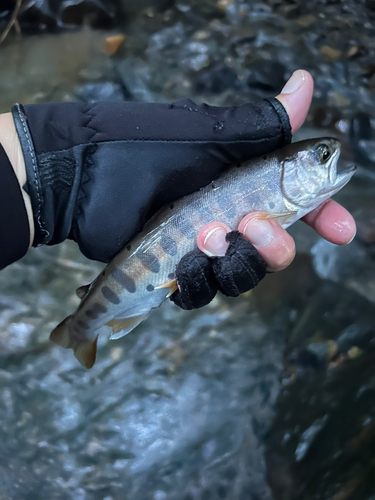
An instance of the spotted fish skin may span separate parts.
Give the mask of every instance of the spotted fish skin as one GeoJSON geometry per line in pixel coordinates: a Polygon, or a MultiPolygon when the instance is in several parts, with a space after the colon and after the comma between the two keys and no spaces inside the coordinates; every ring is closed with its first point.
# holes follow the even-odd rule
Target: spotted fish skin
{"type": "MultiPolygon", "coordinates": [[[[317,147],[317,139],[294,144],[284,149],[230,168],[216,180],[204,188],[162,208],[145,226],[143,230],[113,259],[91,285],[76,312],[56,328],[51,334],[52,340],[64,347],[71,347],[82,364],[89,368],[95,355],[78,356],[76,346],[86,342],[89,347],[96,341],[98,328],[110,323],[117,338],[129,332],[154,308],[158,307],[167,297],[175,284],[174,275],[176,266],[184,255],[195,248],[198,233],[207,223],[219,220],[235,230],[245,214],[256,211],[276,216],[284,229],[313,209],[332,194],[332,190],[321,194],[328,182],[324,178],[323,187],[318,193],[307,191],[312,200],[308,207],[301,208],[295,199],[285,194],[286,189],[298,193],[300,178],[296,179],[297,186],[285,184],[286,166],[284,160],[293,161],[305,171],[303,164],[303,153],[317,147]]],[[[324,139],[331,146],[335,169],[340,150],[338,140],[324,139]]],[[[302,195],[307,196],[301,184],[302,195]]]]}

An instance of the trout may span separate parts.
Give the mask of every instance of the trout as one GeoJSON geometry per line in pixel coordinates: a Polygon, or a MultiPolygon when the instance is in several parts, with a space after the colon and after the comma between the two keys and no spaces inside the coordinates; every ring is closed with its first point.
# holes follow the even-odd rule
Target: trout
{"type": "Polygon", "coordinates": [[[283,228],[287,228],[340,190],[351,179],[356,167],[351,167],[340,173],[336,172],[341,146],[338,140],[331,138],[320,138],[293,143],[284,148],[231,167],[209,185],[162,208],[146,224],[141,232],[115,257],[92,283],[79,288],[76,295],[82,300],[77,310],[58,325],[51,334],[50,340],[65,348],[71,348],[79,362],[87,368],[91,368],[95,361],[98,335],[97,331],[105,324],[112,328],[111,339],[118,339],[132,330],[177,289],[175,274],[176,265],[185,254],[195,249],[198,232],[209,222],[218,221],[226,223],[233,231],[245,215],[251,212],[262,212],[267,217],[276,218],[283,228]]]}

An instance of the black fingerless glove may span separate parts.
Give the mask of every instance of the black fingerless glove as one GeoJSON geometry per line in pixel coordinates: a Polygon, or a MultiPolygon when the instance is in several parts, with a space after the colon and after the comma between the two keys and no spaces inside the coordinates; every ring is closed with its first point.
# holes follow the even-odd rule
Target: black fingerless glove
{"type": "Polygon", "coordinates": [[[255,287],[264,277],[266,273],[266,265],[256,249],[239,231],[232,231],[226,235],[226,240],[229,244],[224,257],[208,257],[198,249],[188,253],[181,260],[177,266],[175,276],[180,289],[171,296],[172,301],[181,308],[188,310],[202,307],[210,303],[219,289],[225,296],[235,297],[255,287]]]}
{"type": "MultiPolygon", "coordinates": [[[[232,163],[265,153],[289,144],[291,140],[291,129],[286,111],[276,98],[260,100],[256,106],[251,104],[228,108],[219,108],[195,104],[187,98],[169,105],[136,103],[99,103],[87,105],[76,103],[44,104],[25,106],[17,105],[12,109],[14,120],[24,155],[28,181],[24,188],[30,195],[33,211],[35,230],[34,246],[58,244],[67,238],[75,240],[84,254],[89,258],[108,263],[143,226],[146,221],[162,206],[207,185],[232,163]]],[[[210,301],[219,289],[226,295],[235,296],[255,286],[265,273],[265,264],[253,246],[236,232],[228,236],[230,245],[225,257],[209,259],[197,250],[183,259],[175,272],[182,291],[173,295],[173,300],[184,309],[200,307],[210,301]]]]}
{"type": "Polygon", "coordinates": [[[186,99],[169,105],[127,102],[123,103],[99,103],[87,105],[76,103],[44,104],[24,106],[16,105],[12,111],[24,154],[28,181],[25,187],[31,198],[35,227],[34,246],[58,244],[67,238],[75,240],[84,254],[89,258],[105,262],[110,261],[142,227],[147,220],[163,205],[197,190],[210,182],[232,163],[282,147],[291,141],[291,133],[288,117],[282,105],[276,99],[262,100],[255,106],[251,104],[228,108],[219,108],[196,104],[186,99]]]}

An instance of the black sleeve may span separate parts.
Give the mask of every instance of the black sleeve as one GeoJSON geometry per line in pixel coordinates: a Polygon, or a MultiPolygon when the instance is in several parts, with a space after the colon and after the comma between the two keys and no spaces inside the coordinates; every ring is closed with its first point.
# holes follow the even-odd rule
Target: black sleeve
{"type": "Polygon", "coordinates": [[[285,146],[292,139],[288,115],[277,99],[262,99],[257,105],[247,104],[239,107],[221,108],[195,104],[185,99],[169,105],[136,103],[99,103],[87,105],[76,103],[44,104],[26,106],[16,105],[13,109],[13,116],[25,159],[28,180],[25,188],[31,197],[35,227],[34,246],[58,244],[68,237],[74,239],[87,257],[107,263],[121,249],[162,205],[197,190],[210,182],[232,163],[285,146]]]}
{"type": "Polygon", "coordinates": [[[28,249],[30,240],[29,225],[27,213],[20,186],[12,166],[1,144],[0,145],[0,270],[13,262],[22,258],[26,253],[28,249]]]}

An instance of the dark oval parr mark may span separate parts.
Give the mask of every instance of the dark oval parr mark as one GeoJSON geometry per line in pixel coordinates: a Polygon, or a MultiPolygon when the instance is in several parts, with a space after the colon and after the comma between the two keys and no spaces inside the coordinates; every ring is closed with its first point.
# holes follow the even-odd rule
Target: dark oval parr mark
{"type": "Polygon", "coordinates": [[[100,314],[104,314],[107,310],[106,307],[99,303],[94,303],[91,307],[90,309],[89,309],[85,312],[86,316],[90,318],[91,319],[96,319],[100,314]]]}
{"type": "Polygon", "coordinates": [[[177,245],[174,239],[166,235],[165,235],[161,237],[160,244],[162,248],[165,253],[171,256],[175,256],[176,255],[178,250],[177,245]]]}
{"type": "Polygon", "coordinates": [[[105,286],[104,285],[101,289],[102,294],[107,300],[116,305],[120,303],[120,299],[116,293],[112,291],[109,287],[105,286]]]}
{"type": "Polygon", "coordinates": [[[113,271],[112,275],[114,279],[130,293],[135,293],[136,289],[136,286],[134,280],[119,268],[117,268],[113,271]]]}
{"type": "Polygon", "coordinates": [[[78,320],[77,323],[79,327],[85,330],[88,330],[90,328],[88,324],[85,322],[81,320],[78,320]]]}
{"type": "Polygon", "coordinates": [[[137,256],[143,265],[145,267],[153,273],[158,273],[160,269],[160,265],[158,260],[152,253],[146,252],[139,252],[141,253],[137,253],[137,256]]]}
{"type": "Polygon", "coordinates": [[[196,237],[196,232],[192,224],[186,219],[180,216],[176,222],[176,226],[179,231],[188,239],[192,239],[196,237]]]}

